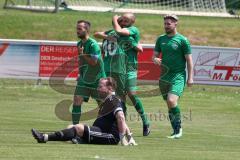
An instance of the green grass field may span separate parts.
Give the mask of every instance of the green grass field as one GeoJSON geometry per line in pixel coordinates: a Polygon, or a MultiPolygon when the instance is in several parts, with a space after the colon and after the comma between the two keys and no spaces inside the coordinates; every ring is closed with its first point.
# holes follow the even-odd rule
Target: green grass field
{"type": "MultiPolygon", "coordinates": [[[[55,142],[44,144],[37,144],[31,135],[30,130],[33,127],[42,130],[58,130],[67,126],[70,122],[60,120],[56,116],[54,110],[57,103],[65,99],[72,100],[72,95],[65,95],[57,92],[50,88],[46,80],[41,86],[35,85],[37,81],[23,80],[18,80],[0,79],[0,86],[0,159],[8,160],[17,159],[31,160],[36,159],[52,160],[53,159],[107,159],[120,160],[131,159],[162,159],[166,160],[170,159],[187,160],[234,160],[239,159],[240,155],[240,124],[239,111],[240,104],[239,100],[240,88],[235,87],[205,86],[197,85],[192,88],[187,88],[180,102],[183,115],[183,121],[184,135],[182,139],[176,140],[167,139],[166,136],[171,133],[170,125],[166,117],[167,109],[160,96],[144,97],[141,98],[145,107],[146,112],[157,117],[152,117],[151,124],[152,133],[147,137],[142,137],[142,126],[140,121],[135,117],[136,113],[132,106],[128,105],[128,123],[134,134],[135,139],[139,145],[134,147],[112,146],[88,145],[75,145],[63,142],[55,142]],[[159,112],[161,112],[161,117],[159,117],[159,112]]],[[[92,99],[88,104],[84,103],[84,111],[88,110],[96,105],[92,99]]],[[[148,90],[156,88],[158,86],[140,86],[140,90],[148,90]]],[[[91,124],[92,121],[84,121],[84,123],[91,124]]]]}
{"type": "MultiPolygon", "coordinates": [[[[111,28],[111,18],[114,13],[87,12],[67,11],[62,11],[56,14],[48,13],[39,13],[27,11],[11,10],[2,9],[3,3],[5,1],[0,1],[0,17],[1,21],[0,30],[0,37],[10,39],[26,39],[47,40],[76,41],[77,39],[75,31],[75,24],[77,20],[82,19],[88,20],[92,22],[92,34],[96,31],[105,31],[111,28]]],[[[178,28],[178,31],[190,39],[191,44],[198,45],[228,47],[240,47],[239,38],[240,19],[232,18],[201,17],[180,16],[180,20],[178,28]]],[[[163,20],[161,15],[137,14],[136,26],[139,27],[141,34],[141,42],[154,44],[156,39],[160,34],[164,33],[163,28],[163,20]]]]}

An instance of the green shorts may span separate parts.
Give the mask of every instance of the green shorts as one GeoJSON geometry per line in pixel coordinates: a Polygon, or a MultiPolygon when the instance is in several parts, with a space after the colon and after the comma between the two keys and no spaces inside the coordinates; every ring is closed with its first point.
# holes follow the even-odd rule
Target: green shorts
{"type": "Polygon", "coordinates": [[[136,91],[137,89],[137,71],[130,71],[132,72],[127,72],[126,87],[126,91],[136,91]]]}
{"type": "Polygon", "coordinates": [[[98,100],[99,98],[99,96],[97,90],[99,80],[96,82],[91,84],[87,84],[82,81],[84,80],[78,79],[76,88],[75,89],[74,95],[77,95],[83,97],[85,102],[89,102],[88,101],[91,96],[92,98],[98,100]]]}
{"type": "Polygon", "coordinates": [[[114,73],[106,72],[106,76],[109,77],[115,78],[113,79],[116,81],[117,85],[116,94],[119,96],[124,96],[126,94],[125,91],[126,75],[124,74],[118,73],[114,73]]]}
{"type": "Polygon", "coordinates": [[[164,100],[167,100],[168,94],[169,93],[176,95],[180,97],[182,94],[185,86],[186,80],[186,74],[185,72],[182,72],[178,73],[171,73],[166,74],[160,78],[159,83],[159,85],[160,91],[164,100]]]}

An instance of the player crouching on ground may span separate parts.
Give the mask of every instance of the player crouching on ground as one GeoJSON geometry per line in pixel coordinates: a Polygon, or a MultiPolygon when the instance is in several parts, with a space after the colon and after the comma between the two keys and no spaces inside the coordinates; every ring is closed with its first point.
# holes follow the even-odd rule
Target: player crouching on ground
{"type": "Polygon", "coordinates": [[[121,145],[137,145],[131,134],[129,129],[126,123],[122,107],[121,102],[115,95],[116,83],[114,79],[110,77],[100,79],[98,87],[98,91],[99,97],[103,100],[99,110],[97,119],[94,121],[93,126],[88,126],[80,123],[75,125],[69,125],[67,129],[66,129],[49,134],[40,133],[40,132],[34,129],[31,130],[33,136],[37,141],[39,143],[45,143],[48,141],[71,141],[73,138],[80,137],[83,143],[96,144],[117,144],[121,141],[121,145]]]}

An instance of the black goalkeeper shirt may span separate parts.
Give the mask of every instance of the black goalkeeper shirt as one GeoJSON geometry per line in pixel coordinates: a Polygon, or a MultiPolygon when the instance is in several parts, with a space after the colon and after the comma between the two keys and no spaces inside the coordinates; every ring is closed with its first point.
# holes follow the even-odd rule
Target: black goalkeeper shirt
{"type": "Polygon", "coordinates": [[[102,131],[103,132],[107,133],[111,133],[118,136],[119,134],[118,128],[117,125],[117,121],[116,116],[115,116],[118,111],[123,111],[121,101],[116,95],[109,95],[102,104],[98,114],[98,118],[94,121],[93,126],[95,126],[99,127],[102,131]]]}

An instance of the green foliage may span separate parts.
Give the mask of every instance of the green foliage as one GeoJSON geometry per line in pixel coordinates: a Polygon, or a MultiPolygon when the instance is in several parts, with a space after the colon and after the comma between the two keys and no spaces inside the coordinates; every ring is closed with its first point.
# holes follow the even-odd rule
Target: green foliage
{"type": "Polygon", "coordinates": [[[225,0],[226,5],[227,9],[240,9],[240,0],[225,0]]]}

